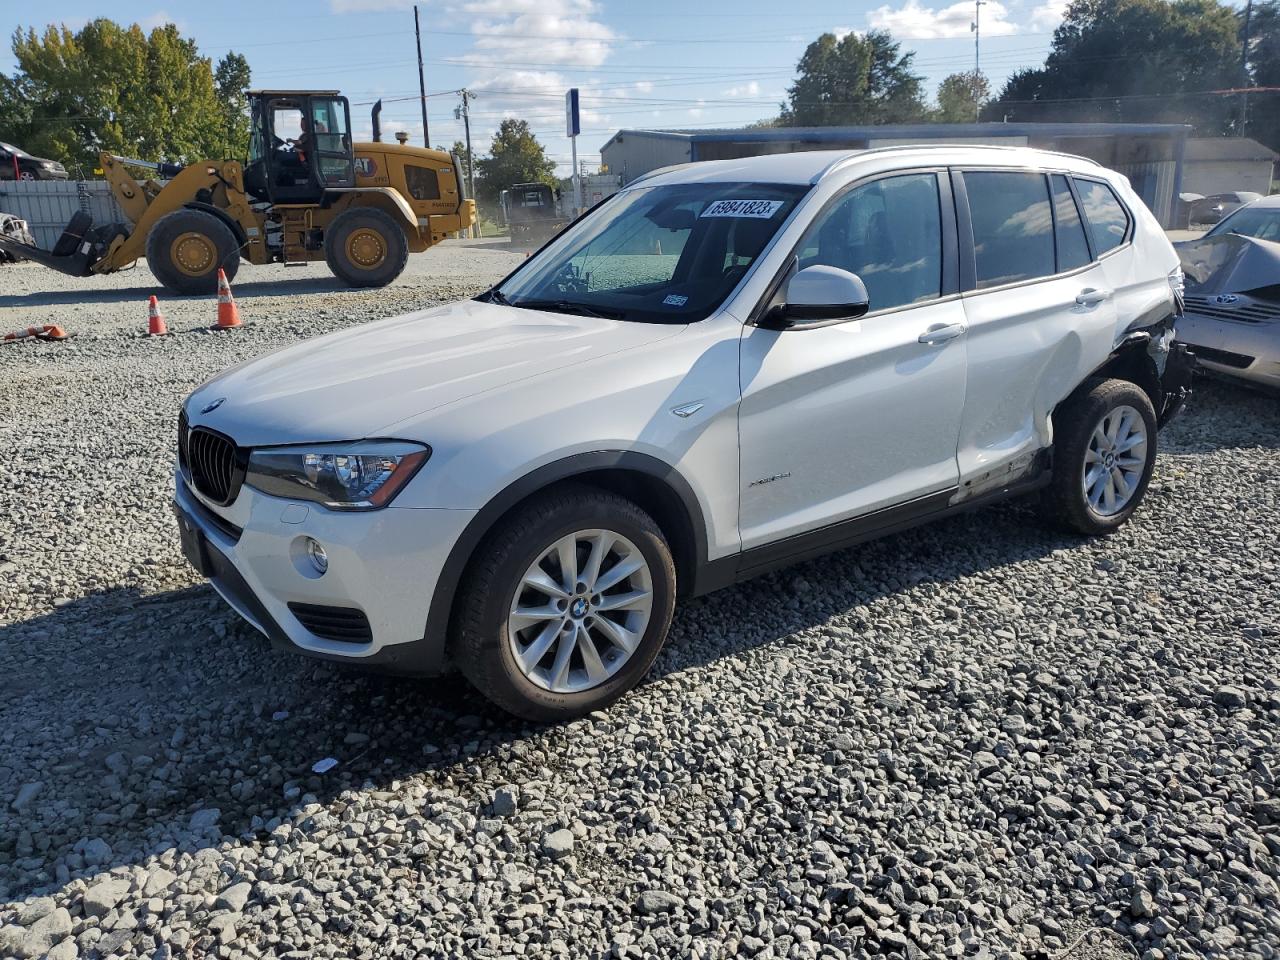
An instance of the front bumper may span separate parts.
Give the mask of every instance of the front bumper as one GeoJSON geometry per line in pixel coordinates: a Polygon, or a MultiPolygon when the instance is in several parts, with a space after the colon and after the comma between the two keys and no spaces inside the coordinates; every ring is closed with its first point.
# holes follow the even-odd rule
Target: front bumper
{"type": "Polygon", "coordinates": [[[425,636],[431,596],[445,560],[475,511],[386,507],[380,511],[338,513],[313,504],[271,497],[245,485],[230,508],[217,509],[193,494],[180,471],[175,473],[174,509],[185,540],[184,551],[191,560],[193,541],[203,546],[196,566],[237,613],[277,645],[322,659],[358,663],[392,672],[431,675],[445,669],[445,636],[425,636]],[[370,627],[367,643],[328,639],[309,631],[291,610],[289,604],[355,609],[363,613],[370,627]],[[330,560],[326,573],[318,576],[306,557],[302,541],[309,536],[322,544],[330,560]]]}
{"type": "Polygon", "coordinates": [[[1176,331],[1177,339],[1190,347],[1202,367],[1217,374],[1280,390],[1280,323],[1245,324],[1207,318],[1188,313],[1177,322],[1176,331]]]}

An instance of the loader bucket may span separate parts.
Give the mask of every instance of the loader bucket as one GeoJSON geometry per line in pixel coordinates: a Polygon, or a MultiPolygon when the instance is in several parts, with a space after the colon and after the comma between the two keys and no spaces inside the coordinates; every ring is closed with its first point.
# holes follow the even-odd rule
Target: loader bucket
{"type": "Polygon", "coordinates": [[[79,210],[73,215],[51,252],[0,234],[0,249],[21,258],[36,262],[68,275],[85,276],[90,274],[92,265],[96,258],[94,246],[85,236],[93,225],[91,215],[79,210]]]}

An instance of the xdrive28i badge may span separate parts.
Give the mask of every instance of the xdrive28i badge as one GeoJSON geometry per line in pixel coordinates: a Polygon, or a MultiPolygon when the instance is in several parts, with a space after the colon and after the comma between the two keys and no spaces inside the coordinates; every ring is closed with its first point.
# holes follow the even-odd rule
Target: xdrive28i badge
{"type": "Polygon", "coordinates": [[[205,405],[200,411],[202,415],[210,413],[222,405],[225,401],[227,397],[220,397],[205,405]]]}

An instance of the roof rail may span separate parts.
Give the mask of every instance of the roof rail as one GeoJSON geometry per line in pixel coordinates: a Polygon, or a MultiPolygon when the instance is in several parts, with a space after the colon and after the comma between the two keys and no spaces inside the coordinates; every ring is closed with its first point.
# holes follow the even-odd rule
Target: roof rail
{"type": "Polygon", "coordinates": [[[869,154],[876,154],[909,151],[933,151],[952,150],[958,148],[991,151],[1016,152],[1030,150],[1047,155],[1064,157],[1084,161],[1098,167],[1102,167],[1101,163],[1090,158],[1061,151],[1054,151],[1026,146],[952,143],[944,144],[904,144],[851,150],[847,155],[835,159],[811,179],[811,184],[815,184],[825,177],[869,154]]]}

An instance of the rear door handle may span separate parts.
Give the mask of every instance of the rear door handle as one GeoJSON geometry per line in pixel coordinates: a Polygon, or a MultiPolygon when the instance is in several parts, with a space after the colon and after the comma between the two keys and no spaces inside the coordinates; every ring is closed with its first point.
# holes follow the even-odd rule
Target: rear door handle
{"type": "Polygon", "coordinates": [[[966,330],[966,326],[962,323],[952,323],[932,326],[918,337],[918,342],[922,344],[934,345],[946,342],[961,336],[966,330]]]}
{"type": "Polygon", "coordinates": [[[1095,306],[1109,299],[1112,295],[1112,291],[1108,290],[1091,288],[1085,288],[1075,299],[1076,304],[1083,306],[1095,306]]]}

